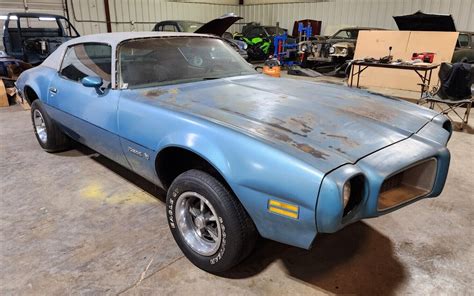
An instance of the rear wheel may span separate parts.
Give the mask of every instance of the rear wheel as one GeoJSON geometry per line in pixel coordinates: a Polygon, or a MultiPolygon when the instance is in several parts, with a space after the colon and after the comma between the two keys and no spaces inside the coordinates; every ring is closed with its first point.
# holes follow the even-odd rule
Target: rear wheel
{"type": "Polygon", "coordinates": [[[54,152],[66,150],[70,145],[70,139],[62,132],[54,121],[50,118],[45,109],[42,102],[37,99],[31,105],[31,115],[33,127],[38,142],[43,149],[49,152],[54,152]]]}
{"type": "Polygon", "coordinates": [[[169,189],[167,196],[167,210],[168,222],[172,233],[178,245],[188,259],[198,267],[209,272],[216,273],[225,271],[241,262],[253,249],[257,236],[256,228],[245,210],[233,194],[219,181],[205,172],[197,170],[191,170],[183,173],[174,180],[169,189]]]}

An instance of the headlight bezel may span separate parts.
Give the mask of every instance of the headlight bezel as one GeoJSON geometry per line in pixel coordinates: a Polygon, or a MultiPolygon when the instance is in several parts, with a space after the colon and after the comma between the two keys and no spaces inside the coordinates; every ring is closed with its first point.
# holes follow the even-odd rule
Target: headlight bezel
{"type": "Polygon", "coordinates": [[[343,217],[347,216],[359,207],[366,195],[367,190],[366,185],[366,178],[363,174],[359,173],[348,178],[341,189],[341,196],[343,207],[343,217]],[[346,192],[348,188],[350,188],[349,193],[346,192]],[[348,198],[346,198],[345,194],[348,194],[348,198]],[[344,200],[347,199],[347,201],[344,200]]]}
{"type": "Polygon", "coordinates": [[[351,184],[350,180],[349,180],[344,183],[342,193],[343,191],[343,206],[345,209],[349,201],[351,193],[351,184]]]}

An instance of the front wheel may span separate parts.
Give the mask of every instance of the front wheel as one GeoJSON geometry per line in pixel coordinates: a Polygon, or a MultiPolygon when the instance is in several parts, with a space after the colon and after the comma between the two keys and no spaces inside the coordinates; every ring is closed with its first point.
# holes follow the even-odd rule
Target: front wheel
{"type": "Polygon", "coordinates": [[[258,234],[253,223],[243,207],[232,193],[219,181],[205,172],[197,170],[191,170],[183,173],[175,179],[168,190],[167,199],[167,213],[168,221],[172,234],[178,245],[188,259],[198,267],[212,273],[219,273],[227,270],[241,262],[253,249],[258,234]]]}

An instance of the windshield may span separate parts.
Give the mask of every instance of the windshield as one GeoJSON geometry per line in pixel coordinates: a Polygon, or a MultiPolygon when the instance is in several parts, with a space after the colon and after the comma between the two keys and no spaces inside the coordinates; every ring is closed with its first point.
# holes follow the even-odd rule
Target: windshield
{"type": "Polygon", "coordinates": [[[188,32],[192,33],[196,31],[198,29],[203,25],[203,23],[193,22],[182,22],[181,25],[183,32],[188,32]]]}
{"type": "Polygon", "coordinates": [[[338,32],[331,38],[338,39],[357,39],[359,30],[342,30],[338,32]]]}
{"type": "Polygon", "coordinates": [[[276,35],[280,35],[284,33],[285,33],[286,30],[282,28],[270,26],[268,26],[264,28],[270,36],[276,35]]]}
{"type": "Polygon", "coordinates": [[[172,37],[168,38],[150,38],[127,41],[121,45],[119,51],[120,73],[121,88],[135,88],[174,84],[243,75],[256,74],[255,70],[234,50],[220,39],[196,37],[172,37]]]}

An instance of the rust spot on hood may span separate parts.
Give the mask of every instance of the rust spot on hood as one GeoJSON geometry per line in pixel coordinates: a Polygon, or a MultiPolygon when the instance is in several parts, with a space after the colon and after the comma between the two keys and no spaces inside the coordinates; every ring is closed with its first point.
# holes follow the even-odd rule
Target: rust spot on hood
{"type": "Polygon", "coordinates": [[[272,119],[275,121],[279,121],[279,123],[272,122],[268,122],[248,115],[237,111],[234,111],[224,107],[221,108],[219,108],[220,110],[240,116],[248,120],[256,122],[273,127],[274,128],[285,131],[285,132],[289,133],[303,137],[307,137],[307,135],[293,131],[293,130],[282,125],[280,124],[286,122],[279,120],[281,119],[272,119]]]}
{"type": "Polygon", "coordinates": [[[303,143],[299,143],[294,140],[285,134],[269,128],[259,128],[255,130],[255,131],[271,139],[278,140],[282,142],[287,143],[292,146],[303,152],[311,155],[316,158],[324,159],[328,156],[328,154],[318,150],[311,146],[307,144],[303,143]]]}
{"type": "Polygon", "coordinates": [[[308,133],[312,131],[313,129],[312,127],[307,124],[304,120],[297,118],[290,118],[290,122],[291,121],[297,124],[302,132],[304,133],[308,133]]]}
{"type": "Polygon", "coordinates": [[[167,91],[160,89],[153,89],[155,90],[151,90],[145,91],[144,90],[143,95],[147,97],[155,97],[160,96],[167,93],[167,91]]]}
{"type": "Polygon", "coordinates": [[[306,144],[298,143],[292,143],[293,146],[306,153],[310,154],[315,157],[325,159],[326,155],[327,156],[329,155],[316,149],[306,144]]]}
{"type": "Polygon", "coordinates": [[[328,137],[339,139],[344,142],[347,146],[351,147],[355,147],[359,146],[359,143],[352,140],[346,136],[333,134],[329,134],[324,132],[320,132],[320,134],[325,136],[328,137]]]}
{"type": "Polygon", "coordinates": [[[175,88],[173,89],[165,90],[158,88],[159,89],[155,89],[142,92],[144,96],[149,97],[156,97],[160,96],[164,94],[169,94],[174,95],[178,94],[179,90],[175,88]]]}

